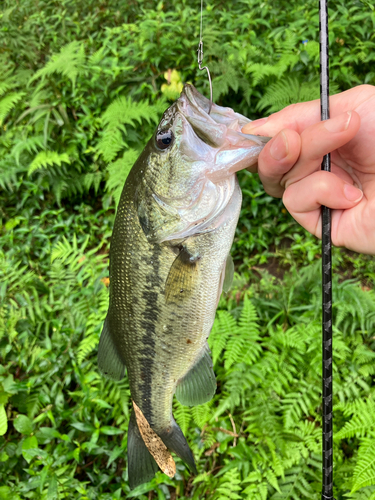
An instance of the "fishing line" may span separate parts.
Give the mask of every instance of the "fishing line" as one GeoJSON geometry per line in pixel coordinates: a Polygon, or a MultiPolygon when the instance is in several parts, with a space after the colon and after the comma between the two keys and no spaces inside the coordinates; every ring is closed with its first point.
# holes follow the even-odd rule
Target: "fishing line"
{"type": "Polygon", "coordinates": [[[202,67],[203,57],[203,0],[201,0],[200,26],[200,38],[197,51],[197,59],[199,70],[206,70],[208,75],[210,90],[210,103],[209,107],[208,114],[210,114],[212,107],[213,101],[213,97],[212,82],[210,72],[207,66],[202,67]]]}
{"type": "MultiPolygon", "coordinates": [[[[322,221],[322,439],[322,470],[323,474],[322,487],[322,500],[334,500],[333,493],[333,420],[332,397],[332,266],[331,243],[331,209],[322,205],[321,209],[322,221]]],[[[322,121],[329,119],[329,60],[328,13],[327,0],[320,0],[319,4],[320,52],[320,91],[321,117],[322,121]]],[[[326,154],[323,159],[320,170],[331,172],[331,161],[330,154],[326,154]]]]}

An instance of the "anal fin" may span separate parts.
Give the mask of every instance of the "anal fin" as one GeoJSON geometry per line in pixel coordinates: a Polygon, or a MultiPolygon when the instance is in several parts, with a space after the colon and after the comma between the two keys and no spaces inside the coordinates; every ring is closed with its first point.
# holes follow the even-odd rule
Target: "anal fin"
{"type": "Polygon", "coordinates": [[[125,365],[119,355],[110,333],[109,322],[107,317],[104,323],[99,343],[98,352],[98,366],[100,371],[104,376],[113,380],[121,380],[125,375],[125,365]]]}
{"type": "Polygon", "coordinates": [[[189,371],[178,383],[176,390],[176,397],[179,402],[184,405],[189,406],[201,405],[211,400],[215,393],[217,387],[210,350],[208,344],[205,345],[202,355],[189,371]]]}

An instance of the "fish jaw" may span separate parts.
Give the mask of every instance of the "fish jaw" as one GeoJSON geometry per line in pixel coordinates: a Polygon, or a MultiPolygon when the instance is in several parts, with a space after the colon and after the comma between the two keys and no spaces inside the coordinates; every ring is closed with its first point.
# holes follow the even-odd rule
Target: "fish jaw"
{"type": "Polygon", "coordinates": [[[213,182],[218,182],[227,178],[238,171],[252,166],[257,163],[258,157],[264,146],[271,138],[266,137],[244,134],[241,131],[244,126],[252,121],[229,108],[221,107],[213,103],[210,115],[208,114],[209,106],[209,100],[202,95],[190,84],[186,84],[177,103],[178,109],[192,128],[194,132],[210,149],[210,161],[206,163],[205,177],[213,182]]]}

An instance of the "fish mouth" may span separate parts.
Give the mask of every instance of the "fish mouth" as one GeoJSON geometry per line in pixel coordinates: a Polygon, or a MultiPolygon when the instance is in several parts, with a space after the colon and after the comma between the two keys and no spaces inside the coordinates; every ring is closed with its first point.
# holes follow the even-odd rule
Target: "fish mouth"
{"type": "Polygon", "coordinates": [[[197,91],[193,85],[186,83],[177,104],[179,111],[190,125],[197,136],[208,146],[215,150],[214,159],[206,173],[207,178],[215,182],[222,180],[242,169],[256,165],[258,157],[264,146],[271,138],[241,133],[242,128],[252,121],[229,108],[219,106],[213,103],[210,114],[208,113],[210,106],[210,100],[197,91]]]}

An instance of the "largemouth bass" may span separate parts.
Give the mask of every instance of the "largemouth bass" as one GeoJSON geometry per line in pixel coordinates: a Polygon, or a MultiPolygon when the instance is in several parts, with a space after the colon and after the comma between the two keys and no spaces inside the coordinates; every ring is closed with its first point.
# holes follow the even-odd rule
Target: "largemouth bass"
{"type": "Polygon", "coordinates": [[[210,401],[216,390],[216,382],[207,340],[212,327],[218,302],[224,283],[233,272],[229,254],[240,211],[242,197],[235,172],[255,164],[267,138],[242,134],[240,129],[250,120],[228,108],[213,105],[209,115],[209,101],[191,85],[186,84],[178,100],[166,110],[157,129],[127,177],[118,208],[110,247],[110,303],[99,344],[98,365],[104,375],[118,381],[124,377],[126,366],[134,409],[130,420],[128,434],[128,467],[130,488],[150,480],[159,468],[173,477],[175,471],[170,451],[174,452],[196,473],[194,458],[183,434],[172,415],[172,403],[174,394],[183,405],[198,405],[210,401]]]}

